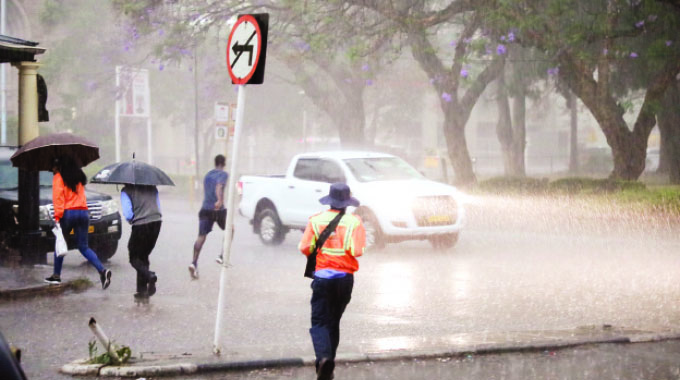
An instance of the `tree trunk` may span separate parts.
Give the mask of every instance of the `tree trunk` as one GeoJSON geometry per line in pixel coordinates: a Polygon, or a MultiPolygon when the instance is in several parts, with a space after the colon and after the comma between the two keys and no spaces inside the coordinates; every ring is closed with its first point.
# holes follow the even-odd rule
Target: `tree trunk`
{"type": "Polygon", "coordinates": [[[569,168],[569,172],[573,175],[577,174],[579,170],[578,147],[578,119],[577,102],[577,98],[573,92],[569,91],[568,100],[568,107],[570,111],[570,149],[569,168]]]}
{"type": "Polygon", "coordinates": [[[516,95],[513,99],[513,129],[514,133],[513,146],[515,171],[515,175],[523,177],[526,176],[525,156],[526,142],[526,88],[522,80],[520,82],[520,86],[516,95]]]}
{"type": "Polygon", "coordinates": [[[671,184],[680,184],[680,110],[678,106],[680,103],[680,91],[679,84],[677,81],[669,87],[662,101],[660,109],[657,116],[659,128],[661,133],[662,150],[660,151],[659,172],[662,170],[662,161],[665,165],[666,173],[668,173],[671,184]]]}
{"type": "Polygon", "coordinates": [[[470,184],[476,182],[476,177],[473,170],[472,163],[468,149],[465,134],[465,130],[466,120],[462,120],[455,107],[447,107],[444,111],[444,134],[447,145],[447,149],[450,161],[453,167],[455,176],[454,183],[461,185],[470,184]]]}
{"type": "Polygon", "coordinates": [[[506,176],[517,177],[525,177],[525,172],[524,157],[525,135],[525,98],[522,90],[513,100],[513,113],[511,116],[510,106],[505,81],[504,69],[499,76],[497,83],[497,95],[498,119],[496,130],[497,136],[501,147],[504,167],[504,172],[506,176]]]}

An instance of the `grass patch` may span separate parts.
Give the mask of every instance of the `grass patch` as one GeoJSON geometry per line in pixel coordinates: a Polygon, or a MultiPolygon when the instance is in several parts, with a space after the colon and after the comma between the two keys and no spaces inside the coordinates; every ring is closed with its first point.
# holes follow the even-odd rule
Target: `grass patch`
{"type": "Polygon", "coordinates": [[[478,183],[473,192],[498,194],[529,195],[562,195],[592,197],[596,200],[617,202],[623,204],[638,206],[648,210],[653,210],[680,215],[680,186],[653,186],[649,188],[642,182],[605,179],[597,179],[582,177],[571,177],[558,179],[551,181],[545,178],[540,179],[534,178],[495,177],[478,183]]]}
{"type": "Polygon", "coordinates": [[[70,281],[69,280],[69,284],[70,288],[76,292],[81,292],[93,286],[93,283],[87,278],[81,277],[74,280],[70,281]]]}

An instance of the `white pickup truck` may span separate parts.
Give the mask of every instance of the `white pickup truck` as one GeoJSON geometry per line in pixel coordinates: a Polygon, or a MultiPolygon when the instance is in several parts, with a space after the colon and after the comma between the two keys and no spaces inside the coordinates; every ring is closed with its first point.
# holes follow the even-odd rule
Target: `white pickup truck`
{"type": "Polygon", "coordinates": [[[379,153],[338,151],[299,154],[293,158],[285,176],[242,176],[239,183],[242,193],[238,211],[251,221],[254,231],[265,245],[276,245],[281,243],[290,229],[304,230],[309,217],[329,207],[319,204],[319,198],[327,194],[331,183],[342,182],[349,184],[353,196],[362,203],[354,212],[360,216],[365,224],[367,247],[382,248],[387,243],[418,239],[428,239],[436,249],[445,249],[453,247],[457,241],[465,219],[465,211],[460,201],[461,195],[455,187],[429,180],[400,158],[392,155],[379,153]]]}

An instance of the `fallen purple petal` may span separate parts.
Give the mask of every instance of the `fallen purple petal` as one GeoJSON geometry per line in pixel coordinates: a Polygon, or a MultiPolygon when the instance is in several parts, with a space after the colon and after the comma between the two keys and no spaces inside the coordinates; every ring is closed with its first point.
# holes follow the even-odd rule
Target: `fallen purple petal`
{"type": "Polygon", "coordinates": [[[361,70],[363,71],[367,71],[369,70],[369,66],[368,64],[364,64],[363,66],[362,64],[361,70]]]}
{"type": "Polygon", "coordinates": [[[674,41],[668,40],[665,42],[666,47],[667,46],[671,46],[673,42],[674,41]]]}
{"type": "Polygon", "coordinates": [[[501,41],[505,41],[506,40],[506,36],[501,36],[500,39],[501,41]]]}
{"type": "Polygon", "coordinates": [[[445,92],[443,92],[442,95],[442,99],[447,102],[451,102],[452,98],[451,95],[445,92]]]}
{"type": "Polygon", "coordinates": [[[456,41],[452,41],[448,44],[452,47],[455,47],[457,45],[456,41]]]}
{"type": "Polygon", "coordinates": [[[162,64],[161,63],[158,67],[159,71],[163,71],[164,69],[164,65],[162,64]]]}
{"type": "Polygon", "coordinates": [[[365,82],[366,86],[372,86],[373,84],[373,80],[371,79],[367,79],[365,82]]]}
{"type": "Polygon", "coordinates": [[[515,39],[515,33],[512,31],[511,30],[508,34],[507,40],[510,42],[513,42],[515,39]]]}
{"type": "Polygon", "coordinates": [[[467,78],[469,74],[468,70],[467,70],[463,68],[464,69],[461,69],[460,73],[461,77],[466,78],[467,78]]]}
{"type": "Polygon", "coordinates": [[[642,20],[638,22],[634,25],[638,28],[640,28],[644,26],[644,20],[642,20]]]}
{"type": "Polygon", "coordinates": [[[631,52],[630,55],[631,58],[637,58],[638,56],[638,54],[634,52],[631,52]]]}
{"type": "Polygon", "coordinates": [[[608,53],[608,49],[606,48],[604,48],[602,52],[602,54],[606,56],[608,53]]]}

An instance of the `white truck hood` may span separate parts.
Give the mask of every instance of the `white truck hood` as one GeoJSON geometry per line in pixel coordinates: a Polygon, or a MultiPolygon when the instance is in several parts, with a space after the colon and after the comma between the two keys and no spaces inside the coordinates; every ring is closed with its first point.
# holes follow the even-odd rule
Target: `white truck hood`
{"type": "Polygon", "coordinates": [[[352,193],[363,205],[377,207],[390,204],[394,207],[400,204],[408,207],[413,199],[417,197],[427,196],[450,195],[457,199],[458,193],[456,188],[452,186],[428,180],[413,179],[413,180],[380,181],[357,183],[352,186],[352,193]]]}

